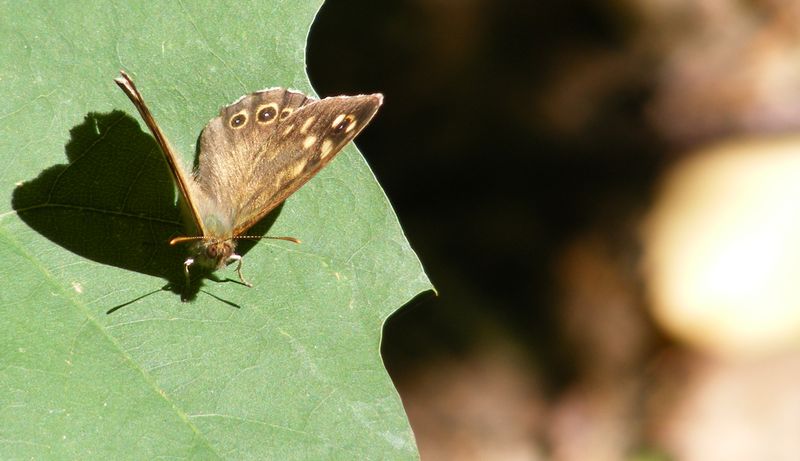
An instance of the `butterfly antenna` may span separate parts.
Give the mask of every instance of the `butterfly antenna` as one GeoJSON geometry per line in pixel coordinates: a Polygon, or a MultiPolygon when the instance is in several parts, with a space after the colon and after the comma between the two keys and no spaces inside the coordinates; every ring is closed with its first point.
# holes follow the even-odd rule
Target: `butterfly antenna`
{"type": "Polygon", "coordinates": [[[187,241],[207,239],[207,237],[201,236],[184,236],[180,237],[176,237],[169,241],[170,245],[175,245],[175,244],[187,241]]]}
{"type": "Polygon", "coordinates": [[[232,239],[272,239],[289,241],[298,244],[302,242],[298,239],[293,237],[283,236],[263,236],[243,235],[232,237],[232,239]]]}
{"type": "MultiPolygon", "coordinates": [[[[226,240],[243,239],[272,239],[289,241],[298,244],[302,242],[298,239],[293,237],[283,236],[265,236],[243,235],[238,236],[234,236],[226,240]]],[[[183,236],[181,237],[176,237],[169,241],[170,245],[175,245],[175,244],[193,240],[200,240],[207,239],[210,237],[200,236],[183,236]]]]}

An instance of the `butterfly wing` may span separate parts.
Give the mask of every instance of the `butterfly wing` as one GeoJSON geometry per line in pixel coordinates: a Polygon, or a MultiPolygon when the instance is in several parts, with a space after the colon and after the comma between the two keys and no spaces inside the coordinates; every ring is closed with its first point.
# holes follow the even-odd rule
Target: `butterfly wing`
{"type": "Polygon", "coordinates": [[[208,235],[200,215],[197,200],[192,194],[189,178],[184,171],[176,154],[158,125],[144,101],[140,93],[129,76],[124,71],[120,71],[121,76],[113,80],[123,90],[137,109],[153,135],[162,152],[182,197],[183,202],[188,210],[196,230],[203,235],[208,235]]]}
{"type": "Polygon", "coordinates": [[[318,100],[290,90],[275,88],[251,94],[222,109],[219,116],[210,121],[201,134],[198,167],[192,182],[193,189],[204,197],[199,204],[205,227],[211,236],[226,238],[240,235],[252,226],[310,179],[362,130],[376,113],[382,102],[381,94],[332,97],[318,100]]]}

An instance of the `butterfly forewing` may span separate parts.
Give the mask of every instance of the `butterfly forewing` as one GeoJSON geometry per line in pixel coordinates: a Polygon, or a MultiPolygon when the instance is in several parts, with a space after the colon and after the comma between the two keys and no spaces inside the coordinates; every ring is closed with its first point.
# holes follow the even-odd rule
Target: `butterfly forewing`
{"type": "Polygon", "coordinates": [[[184,171],[180,160],[155,120],[137,88],[126,72],[120,70],[120,77],[113,80],[122,89],[137,109],[153,135],[162,152],[180,192],[180,202],[184,211],[189,215],[195,230],[203,234],[206,233],[199,210],[197,201],[190,192],[191,183],[188,176],[184,171]]]}
{"type": "Polygon", "coordinates": [[[227,238],[240,235],[310,179],[359,133],[375,114],[382,102],[382,95],[369,95],[334,97],[317,100],[293,91],[282,89],[269,89],[246,96],[233,104],[222,109],[219,116],[211,120],[201,135],[198,170],[193,178],[193,189],[202,196],[200,214],[210,236],[227,238]]]}

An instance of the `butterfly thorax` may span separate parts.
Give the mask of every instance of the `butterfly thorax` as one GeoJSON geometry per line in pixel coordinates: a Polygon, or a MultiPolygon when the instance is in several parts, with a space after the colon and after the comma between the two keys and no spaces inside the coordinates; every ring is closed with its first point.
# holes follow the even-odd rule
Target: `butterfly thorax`
{"type": "Polygon", "coordinates": [[[236,246],[236,240],[226,239],[207,238],[196,241],[192,248],[192,253],[196,262],[202,266],[215,270],[223,268],[234,253],[236,246]]]}

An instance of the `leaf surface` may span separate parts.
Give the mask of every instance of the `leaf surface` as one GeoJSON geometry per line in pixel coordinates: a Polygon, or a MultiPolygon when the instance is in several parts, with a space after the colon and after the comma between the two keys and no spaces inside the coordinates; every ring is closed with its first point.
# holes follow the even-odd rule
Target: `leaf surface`
{"type": "Polygon", "coordinates": [[[188,167],[192,163],[198,134],[210,118],[241,95],[270,86],[287,86],[311,93],[303,62],[306,35],[320,1],[266,2],[117,2],[65,4],[58,2],[0,3],[0,33],[5,46],[0,61],[0,160],[0,275],[3,281],[0,304],[0,456],[4,459],[152,459],[156,458],[305,459],[416,459],[416,447],[401,404],[379,357],[380,331],[387,316],[420,292],[431,288],[386,198],[360,154],[351,146],[258,227],[257,232],[298,237],[302,244],[266,240],[243,246],[245,275],[255,287],[243,287],[231,267],[199,282],[195,300],[182,304],[179,296],[184,249],[166,243],[181,227],[173,185],[155,144],[132,105],[112,81],[122,67],[131,74],[166,134],[188,167]]]}

